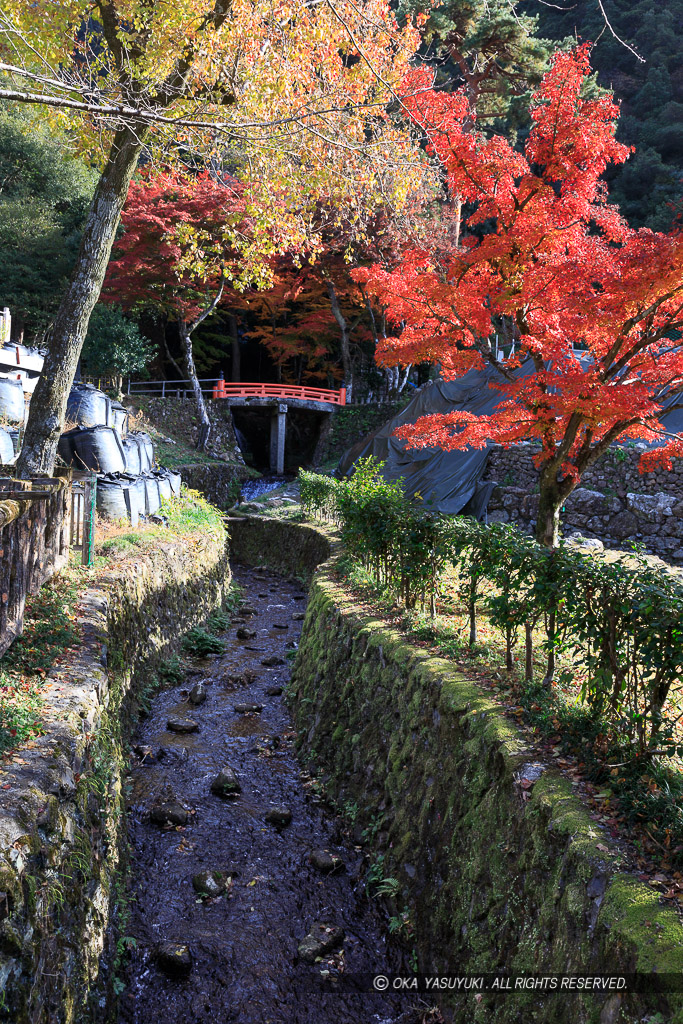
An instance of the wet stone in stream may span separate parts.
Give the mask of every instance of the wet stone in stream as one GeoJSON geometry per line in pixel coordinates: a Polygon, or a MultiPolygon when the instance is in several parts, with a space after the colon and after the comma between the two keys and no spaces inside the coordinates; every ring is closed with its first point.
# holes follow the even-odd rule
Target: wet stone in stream
{"type": "Polygon", "coordinates": [[[300,943],[298,947],[298,955],[302,960],[312,963],[318,958],[326,955],[342,945],[345,936],[343,929],[323,922],[315,922],[311,928],[310,932],[300,943]]]}
{"type": "Polygon", "coordinates": [[[241,640],[245,640],[252,639],[257,635],[255,630],[242,627],[237,629],[236,634],[237,639],[241,640]]]}
{"type": "Polygon", "coordinates": [[[240,703],[234,705],[234,711],[239,714],[256,713],[262,712],[264,708],[264,704],[250,703],[240,703]]]}
{"type": "Polygon", "coordinates": [[[412,1004],[399,994],[344,990],[341,982],[330,985],[324,979],[343,965],[343,974],[405,973],[402,954],[392,949],[378,902],[367,900],[364,883],[365,866],[352,841],[344,848],[342,826],[317,803],[293,751],[295,735],[285,703],[274,691],[289,682],[290,660],[274,674],[259,668],[262,657],[284,658],[286,636],[298,638],[301,620],[290,619],[301,596],[300,584],[263,572],[257,584],[254,570],[236,566],[233,574],[252,606],[261,652],[250,653],[235,637],[237,622],[221,636],[226,645],[224,654],[208,663],[201,676],[211,695],[195,714],[200,731],[179,736],[165,727],[170,720],[187,718],[188,690],[197,678],[157,693],[134,741],[142,754],[132,760],[128,811],[133,897],[127,934],[137,940],[123,978],[127,987],[120,999],[119,1024],[395,1024],[412,1004]],[[298,952],[307,937],[320,941],[314,922],[325,924],[342,944],[312,963],[298,952]],[[218,799],[211,786],[228,765],[242,787],[238,800],[218,799]],[[265,823],[266,813],[281,807],[291,813],[289,825],[265,823]],[[272,626],[274,615],[278,622],[291,621],[290,629],[279,634],[272,626]],[[257,602],[254,591],[277,588],[265,601],[257,602]],[[238,712],[240,705],[263,707],[261,714],[238,712]],[[263,708],[265,689],[273,690],[263,708]]]}
{"type": "Polygon", "coordinates": [[[328,874],[343,869],[344,865],[341,857],[337,854],[321,849],[312,851],[309,859],[312,866],[322,873],[328,874]]]}
{"type": "Polygon", "coordinates": [[[195,732],[199,729],[198,723],[193,720],[179,717],[173,717],[168,719],[167,724],[168,729],[176,733],[188,734],[195,732]]]}
{"type": "Polygon", "coordinates": [[[187,976],[192,970],[192,953],[187,945],[168,942],[162,942],[156,950],[156,960],[162,971],[172,977],[177,978],[187,976]]]}
{"type": "Polygon", "coordinates": [[[266,812],[265,819],[266,822],[277,827],[283,827],[289,825],[292,819],[292,813],[289,808],[282,806],[278,806],[270,809],[266,812]]]}
{"type": "Polygon", "coordinates": [[[213,870],[205,870],[194,875],[192,881],[193,889],[199,894],[213,898],[221,895],[226,892],[231,881],[231,875],[225,872],[213,870]]]}
{"type": "Polygon", "coordinates": [[[200,705],[208,698],[208,691],[206,685],[202,682],[195,684],[191,690],[188,698],[189,702],[194,705],[200,705]]]}
{"type": "Polygon", "coordinates": [[[278,656],[271,656],[266,658],[261,661],[261,664],[266,667],[271,667],[280,666],[285,664],[285,660],[278,656]]]}
{"type": "Polygon", "coordinates": [[[189,812],[180,804],[176,802],[167,802],[153,807],[150,813],[150,818],[153,823],[160,826],[166,826],[170,825],[177,826],[186,824],[189,817],[189,812]]]}
{"type": "Polygon", "coordinates": [[[210,787],[212,793],[221,797],[233,797],[240,794],[242,788],[239,780],[236,774],[232,768],[225,766],[212,782],[210,787]]]}
{"type": "Polygon", "coordinates": [[[266,690],[266,694],[269,696],[280,696],[283,691],[283,687],[280,685],[269,686],[266,690]]]}

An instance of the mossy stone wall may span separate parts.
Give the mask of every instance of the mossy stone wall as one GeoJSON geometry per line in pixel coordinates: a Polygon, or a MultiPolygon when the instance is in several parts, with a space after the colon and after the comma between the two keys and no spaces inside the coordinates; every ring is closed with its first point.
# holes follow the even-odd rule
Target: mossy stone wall
{"type": "Polygon", "coordinates": [[[318,566],[329,558],[332,550],[337,542],[333,532],[317,525],[295,524],[268,515],[232,516],[228,521],[231,538],[231,556],[236,560],[248,565],[267,565],[273,570],[286,576],[299,578],[304,584],[309,584],[318,566]]]}
{"type": "Polygon", "coordinates": [[[175,650],[183,632],[204,620],[223,600],[230,581],[226,535],[195,538],[173,537],[121,559],[79,601],[78,618],[83,630],[83,643],[51,672],[45,716],[46,733],[5,767],[2,776],[4,789],[0,820],[0,1019],[15,1024],[75,1024],[82,1021],[103,1022],[108,1019],[116,954],[112,915],[125,913],[121,867],[126,855],[124,807],[122,784],[127,764],[126,747],[140,701],[153,683],[160,662],[175,650]]]}
{"type": "Polygon", "coordinates": [[[241,484],[253,474],[245,466],[234,463],[197,463],[195,464],[184,464],[177,467],[183,481],[189,488],[200,491],[207,499],[221,509],[226,510],[235,504],[239,495],[241,484]]]}
{"type": "MultiPolygon", "coordinates": [[[[520,728],[504,716],[500,708],[448,662],[428,654],[355,605],[334,576],[331,560],[315,574],[290,690],[300,752],[340,808],[352,809],[357,833],[368,837],[371,856],[381,867],[381,877],[398,878],[401,891],[389,908],[396,916],[407,910],[420,970],[477,974],[496,971],[555,973],[657,972],[679,974],[683,971],[683,927],[676,911],[660,903],[658,893],[625,871],[625,859],[576,794],[569,778],[541,760],[520,728]]],[[[612,1024],[650,1020],[683,1022],[683,996],[521,992],[508,996],[445,996],[453,1020],[461,1024],[561,1024],[612,1024]]],[[[236,556],[247,536],[249,559],[304,577],[310,573],[311,541],[304,539],[315,527],[264,519],[245,521],[236,535],[236,556]],[[305,554],[305,564],[296,567],[297,556],[305,554]]],[[[331,537],[321,533],[320,554],[331,537]]]]}

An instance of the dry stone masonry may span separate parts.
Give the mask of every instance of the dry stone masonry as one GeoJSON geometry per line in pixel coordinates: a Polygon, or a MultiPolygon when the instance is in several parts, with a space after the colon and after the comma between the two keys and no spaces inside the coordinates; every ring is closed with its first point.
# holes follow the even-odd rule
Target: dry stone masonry
{"type": "MultiPolygon", "coordinates": [[[[577,534],[603,542],[606,546],[628,549],[634,544],[643,545],[647,551],[674,563],[683,563],[683,460],[675,460],[672,471],[660,470],[642,475],[637,468],[643,446],[636,445],[631,448],[614,448],[602,457],[582,478],[581,484],[567,500],[562,513],[562,527],[565,538],[577,534]]],[[[537,449],[530,444],[522,444],[510,449],[491,448],[484,479],[497,482],[488,506],[488,522],[510,522],[526,530],[533,530],[538,507],[538,473],[533,463],[533,455],[537,449]]]]}

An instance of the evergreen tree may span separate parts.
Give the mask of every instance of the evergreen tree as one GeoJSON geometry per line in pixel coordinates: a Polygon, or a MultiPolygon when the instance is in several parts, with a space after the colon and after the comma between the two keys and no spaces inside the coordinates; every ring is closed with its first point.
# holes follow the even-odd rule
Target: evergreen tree
{"type": "Polygon", "coordinates": [[[398,10],[404,19],[417,19],[423,37],[422,58],[438,67],[437,86],[451,91],[464,85],[471,105],[476,108],[478,124],[485,130],[501,130],[504,126],[513,131],[528,123],[528,107],[532,88],[539,83],[548,66],[555,44],[537,37],[537,18],[519,12],[516,0],[401,0],[398,10]]]}
{"type": "Polygon", "coordinates": [[[557,40],[569,35],[595,43],[591,58],[601,85],[612,90],[621,104],[621,118],[618,131],[619,141],[636,148],[636,156],[606,175],[612,200],[619,205],[633,227],[648,226],[656,230],[667,230],[680,209],[683,190],[683,39],[679,30],[683,19],[683,0],[663,0],[655,5],[643,0],[603,0],[604,16],[596,0],[580,0],[567,7],[542,4],[537,0],[523,0],[522,9],[528,14],[537,15],[540,33],[557,40]]]}
{"type": "Polygon", "coordinates": [[[8,306],[12,312],[15,338],[20,341],[24,332],[28,341],[40,340],[57,306],[74,261],[80,237],[80,229],[94,189],[95,174],[69,153],[66,138],[50,134],[23,111],[10,106],[0,109],[0,280],[2,284],[0,304],[8,306]]]}

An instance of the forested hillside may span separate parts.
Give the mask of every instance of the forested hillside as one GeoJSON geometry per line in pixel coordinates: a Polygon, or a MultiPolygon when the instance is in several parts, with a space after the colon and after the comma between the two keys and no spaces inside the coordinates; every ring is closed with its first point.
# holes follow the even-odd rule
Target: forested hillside
{"type": "Polygon", "coordinates": [[[598,0],[579,0],[550,5],[536,0],[525,0],[521,8],[538,17],[538,34],[559,40],[572,35],[596,43],[591,59],[601,85],[612,88],[623,109],[617,138],[623,142],[636,147],[637,151],[624,166],[612,172],[610,183],[612,196],[633,226],[647,225],[658,230],[667,230],[672,220],[671,203],[681,208],[683,164],[683,0],[661,0],[657,3],[640,0],[603,0],[604,15],[598,0]]]}

